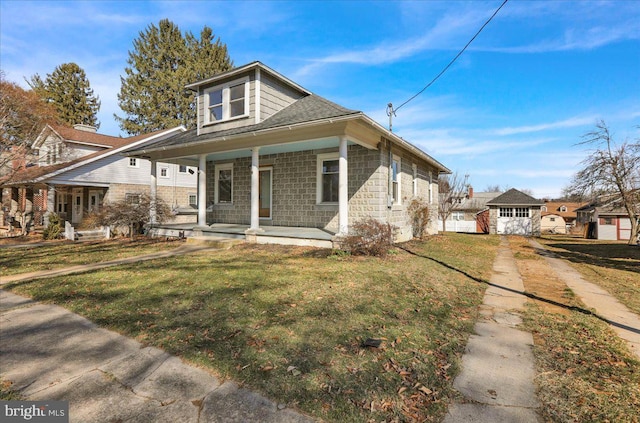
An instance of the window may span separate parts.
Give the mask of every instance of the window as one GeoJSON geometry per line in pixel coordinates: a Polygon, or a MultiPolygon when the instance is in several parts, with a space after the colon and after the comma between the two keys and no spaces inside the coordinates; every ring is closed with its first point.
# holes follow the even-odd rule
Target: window
{"type": "Polygon", "coordinates": [[[555,217],[551,217],[550,220],[551,222],[555,222],[556,220],[556,218],[555,217]]]}
{"type": "Polygon", "coordinates": [[[337,153],[331,153],[318,155],[317,162],[317,203],[337,203],[339,200],[339,157],[337,153]]]}
{"type": "Polygon", "coordinates": [[[515,208],[515,217],[523,217],[527,218],[530,217],[529,212],[529,208],[515,208]]]}
{"type": "Polygon", "coordinates": [[[541,206],[541,210],[542,212],[546,212],[547,210],[547,206],[541,206]]]}
{"type": "Polygon", "coordinates": [[[169,176],[169,169],[166,167],[161,167],[160,170],[160,177],[164,178],[168,178],[169,176]]]}
{"type": "Polygon", "coordinates": [[[412,164],[413,178],[413,196],[416,197],[418,196],[418,173],[417,166],[416,164],[412,164]]]}
{"type": "Polygon", "coordinates": [[[600,218],[600,225],[615,225],[614,218],[612,217],[602,217],[604,218],[600,218]]]}
{"type": "Polygon", "coordinates": [[[179,165],[179,173],[186,173],[187,171],[187,166],[183,165],[179,165]]]}
{"type": "Polygon", "coordinates": [[[454,211],[456,212],[452,212],[451,216],[452,220],[457,221],[463,221],[464,219],[464,212],[458,211],[454,211]]]}
{"type": "Polygon", "coordinates": [[[513,217],[513,209],[511,208],[500,208],[499,211],[499,216],[502,217],[513,217]]]}
{"type": "Polygon", "coordinates": [[[400,184],[401,180],[401,161],[400,157],[394,155],[393,157],[391,169],[392,173],[392,195],[394,204],[399,204],[401,201],[400,197],[401,195],[401,188],[400,184]]]}
{"type": "Polygon", "coordinates": [[[567,207],[563,205],[563,206],[560,207],[560,212],[567,212],[567,207]]]}
{"type": "Polygon", "coordinates": [[[125,196],[125,202],[130,205],[139,205],[140,203],[140,194],[136,193],[126,193],[125,196]]]}
{"type": "Polygon", "coordinates": [[[137,158],[132,158],[134,157],[130,158],[129,159],[129,167],[139,168],[139,162],[137,158]]]}
{"type": "Polygon", "coordinates": [[[232,162],[227,164],[215,165],[215,203],[222,204],[231,204],[233,201],[233,166],[232,162]]]}
{"type": "Polygon", "coordinates": [[[197,195],[195,194],[189,194],[188,197],[189,204],[192,208],[193,207],[197,208],[197,195]]]}
{"type": "Polygon", "coordinates": [[[433,175],[431,171],[429,171],[429,202],[430,204],[433,203],[433,175]]]}
{"type": "Polygon", "coordinates": [[[249,103],[249,81],[248,77],[243,79],[234,81],[227,84],[217,86],[205,91],[205,101],[207,109],[205,119],[205,124],[214,123],[248,115],[249,103]]]}

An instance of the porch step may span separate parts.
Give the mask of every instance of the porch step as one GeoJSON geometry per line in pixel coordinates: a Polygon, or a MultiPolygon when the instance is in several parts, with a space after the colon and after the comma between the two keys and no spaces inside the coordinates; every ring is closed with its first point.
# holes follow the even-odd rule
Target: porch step
{"type": "Polygon", "coordinates": [[[235,245],[246,242],[242,239],[238,239],[226,238],[214,236],[194,236],[187,238],[186,243],[192,245],[196,245],[207,246],[213,248],[228,249],[235,245]]]}
{"type": "Polygon", "coordinates": [[[83,242],[95,241],[104,240],[105,236],[103,231],[76,231],[75,234],[76,241],[83,242]]]}

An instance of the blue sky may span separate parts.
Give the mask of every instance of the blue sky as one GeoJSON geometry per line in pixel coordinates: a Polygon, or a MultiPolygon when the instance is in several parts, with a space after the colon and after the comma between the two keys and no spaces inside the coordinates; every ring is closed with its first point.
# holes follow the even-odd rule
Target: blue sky
{"type": "MultiPolygon", "coordinates": [[[[482,1],[343,2],[339,1],[218,2],[202,1],[148,2],[142,1],[90,2],[26,1],[0,0],[0,67],[8,80],[27,86],[23,79],[37,73],[44,77],[62,63],[75,62],[85,70],[92,87],[102,102],[100,133],[121,134],[112,114],[123,115],[116,102],[132,41],[148,26],[166,18],[197,35],[205,24],[225,43],[236,66],[259,60],[310,90],[343,106],[363,111],[387,127],[386,105],[390,102],[398,106],[424,87],[459,51],[502,2],[482,1]]],[[[393,131],[421,148],[453,170],[466,175],[477,192],[491,185],[529,189],[539,198],[558,196],[587,154],[586,147],[575,144],[603,118],[619,141],[639,138],[640,112],[640,1],[526,1],[510,0],[456,63],[429,89],[396,112],[393,131]]]]}

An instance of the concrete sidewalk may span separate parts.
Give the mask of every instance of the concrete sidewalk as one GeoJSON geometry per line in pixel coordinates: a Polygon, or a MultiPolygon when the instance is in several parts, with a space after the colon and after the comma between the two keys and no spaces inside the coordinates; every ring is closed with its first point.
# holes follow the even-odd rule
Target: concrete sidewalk
{"type": "Polygon", "coordinates": [[[482,317],[475,325],[475,335],[470,336],[462,362],[462,370],[454,382],[454,386],[464,397],[462,401],[454,402],[449,408],[444,423],[474,422],[493,423],[532,422],[542,422],[537,410],[541,406],[536,396],[534,380],[535,372],[532,335],[517,328],[523,322],[518,312],[524,307],[526,297],[517,292],[524,292],[524,285],[506,238],[503,236],[494,265],[490,285],[486,291],[481,311],[482,317]]]}
{"type": "Polygon", "coordinates": [[[156,348],[148,347],[121,335],[98,327],[89,321],[58,306],[41,304],[0,289],[0,365],[2,380],[13,382],[12,388],[28,400],[64,400],[70,402],[70,422],[171,422],[309,422],[313,420],[290,409],[283,404],[277,404],[230,381],[222,382],[203,370],[186,364],[179,359],[156,348]]]}
{"type": "Polygon", "coordinates": [[[631,311],[605,290],[594,284],[583,279],[580,273],[563,260],[536,241],[530,240],[531,245],[543,256],[555,273],[580,299],[587,307],[595,310],[596,314],[608,322],[616,333],[626,342],[633,353],[640,359],[640,317],[631,311]]]}

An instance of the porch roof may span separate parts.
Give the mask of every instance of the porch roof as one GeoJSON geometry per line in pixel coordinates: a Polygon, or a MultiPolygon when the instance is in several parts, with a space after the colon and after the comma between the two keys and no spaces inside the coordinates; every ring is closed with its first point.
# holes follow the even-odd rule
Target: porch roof
{"type": "MultiPolygon", "coordinates": [[[[157,154],[159,161],[165,161],[195,154],[187,151],[191,147],[201,147],[205,145],[213,146],[240,139],[244,140],[279,131],[307,128],[320,127],[326,125],[353,122],[358,122],[368,128],[369,133],[374,133],[385,138],[418,156],[437,168],[440,173],[451,173],[449,169],[441,163],[417,147],[392,132],[387,130],[362,112],[346,108],[313,93],[300,99],[272,116],[257,124],[224,130],[198,135],[197,129],[190,130],[150,145],[131,149],[122,154],[129,156],[148,158],[157,154]]],[[[375,148],[375,144],[368,147],[375,148]]],[[[325,135],[318,138],[326,138],[325,135]]],[[[254,139],[257,145],[258,139],[254,139]]]]}

